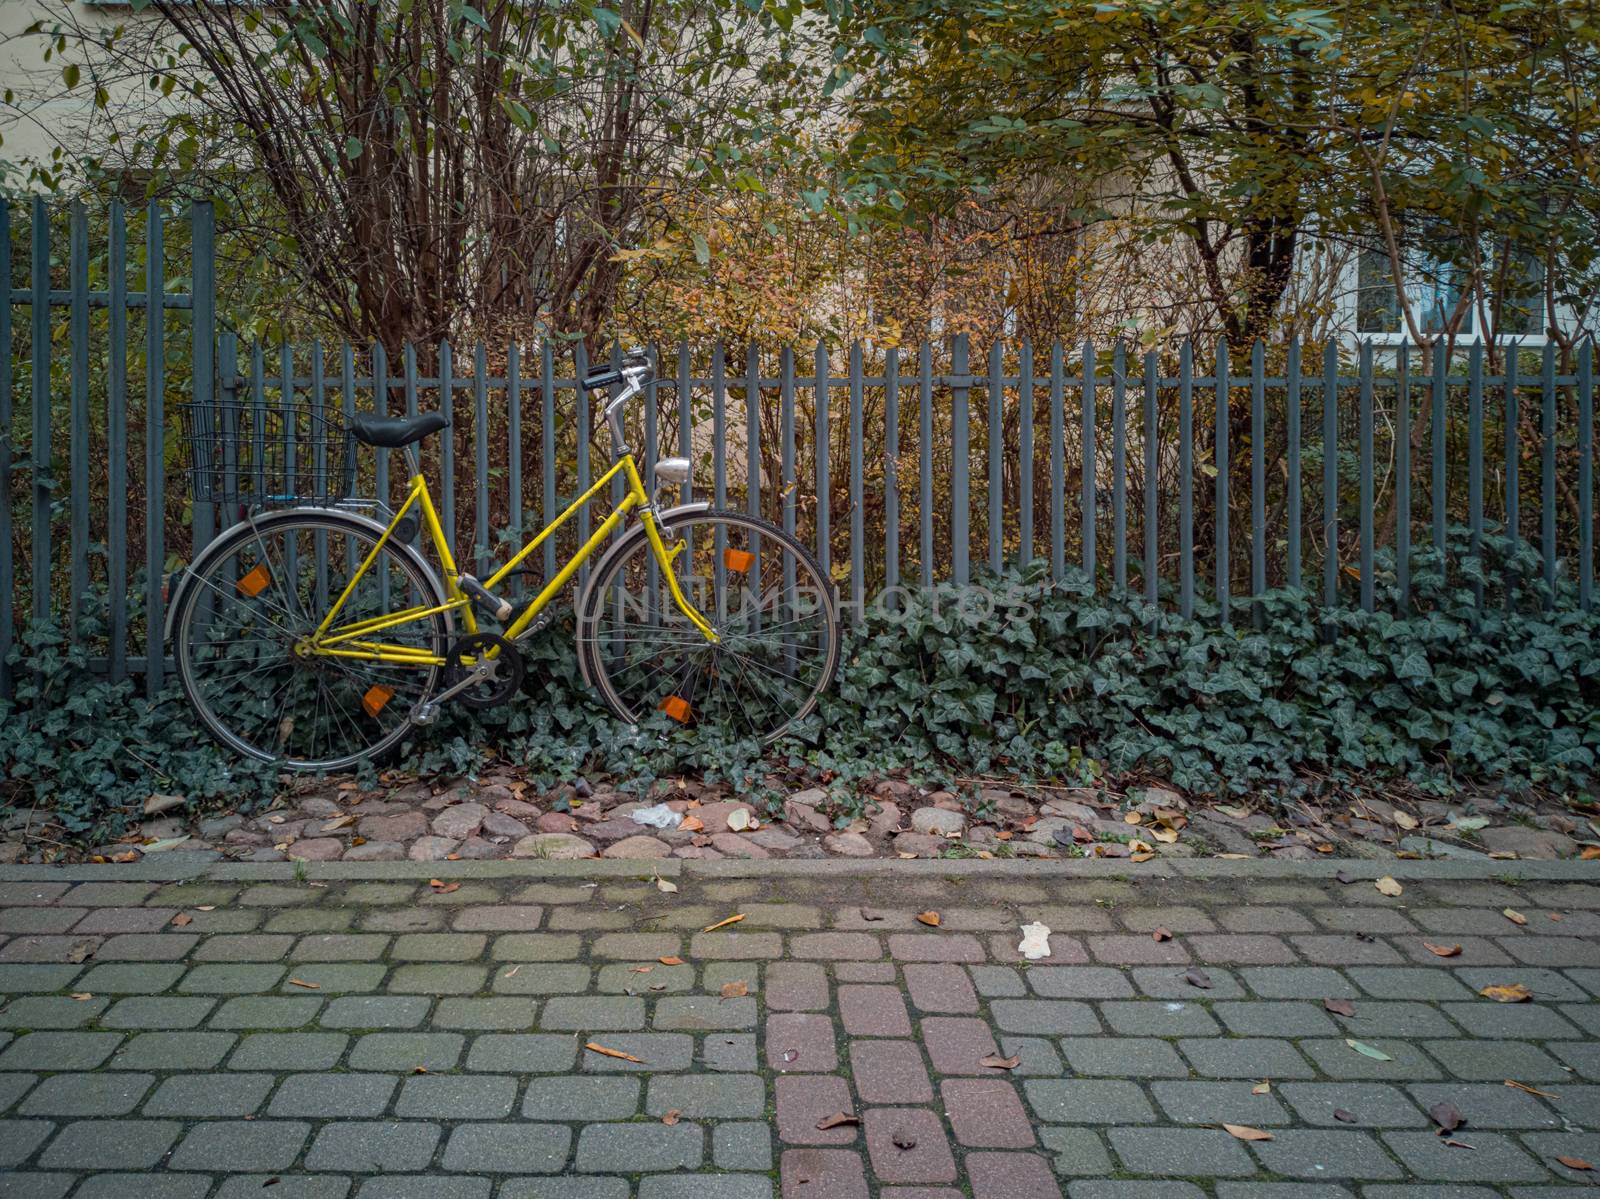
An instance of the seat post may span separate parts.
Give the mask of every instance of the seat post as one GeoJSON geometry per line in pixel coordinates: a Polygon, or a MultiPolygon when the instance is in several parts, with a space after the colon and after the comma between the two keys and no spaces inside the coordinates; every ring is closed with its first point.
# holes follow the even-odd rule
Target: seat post
{"type": "Polygon", "coordinates": [[[413,445],[407,445],[402,449],[408,468],[408,478],[415,478],[420,472],[420,464],[415,449],[413,445]]]}

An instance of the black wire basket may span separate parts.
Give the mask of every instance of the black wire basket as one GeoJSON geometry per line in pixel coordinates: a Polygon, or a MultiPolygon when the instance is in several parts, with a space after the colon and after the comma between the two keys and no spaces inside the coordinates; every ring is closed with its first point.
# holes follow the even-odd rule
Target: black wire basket
{"type": "Polygon", "coordinates": [[[232,400],[207,403],[186,403],[177,405],[190,454],[188,476],[192,498],[198,503],[267,507],[332,502],[345,498],[353,491],[355,459],[343,413],[336,407],[308,402],[274,405],[232,400]]]}

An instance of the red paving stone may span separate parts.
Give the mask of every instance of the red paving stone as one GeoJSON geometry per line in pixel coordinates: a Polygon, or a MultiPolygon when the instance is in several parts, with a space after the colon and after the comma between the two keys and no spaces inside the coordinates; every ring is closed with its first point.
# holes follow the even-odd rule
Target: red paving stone
{"type": "Polygon", "coordinates": [[[904,1000],[898,987],[890,985],[842,985],[837,988],[840,1016],[846,1032],[853,1036],[908,1037],[912,1031],[904,1000]]]}
{"type": "Polygon", "coordinates": [[[947,1079],[941,1083],[941,1097],[957,1141],[965,1147],[1008,1149],[1034,1148],[1035,1141],[1032,1125],[1012,1083],[1002,1078],[975,1078],[971,1079],[947,1079]]]}
{"type": "Polygon", "coordinates": [[[1062,1192],[1046,1159],[1033,1154],[979,1152],[966,1155],[964,1164],[971,1186],[973,1199],[1062,1199],[1062,1192]]]}
{"type": "Polygon", "coordinates": [[[926,1108],[868,1108],[864,1116],[864,1132],[874,1175],[883,1183],[946,1183],[955,1181],[958,1173],[941,1120],[926,1108]]]}
{"type": "Polygon", "coordinates": [[[837,1068],[838,1061],[833,1022],[827,1016],[798,1013],[780,1013],[769,1017],[766,1023],[768,1066],[776,1071],[789,1073],[818,1072],[831,1072],[837,1068]]]}
{"type": "Polygon", "coordinates": [[[910,964],[903,969],[912,1004],[923,1012],[965,1014],[975,1013],[979,1010],[977,996],[967,972],[961,966],[950,964],[910,964]]]}
{"type": "Polygon", "coordinates": [[[841,1145],[855,1142],[858,1127],[848,1124],[824,1130],[817,1128],[817,1124],[838,1113],[855,1115],[855,1107],[845,1079],[832,1075],[796,1075],[776,1078],[775,1083],[778,1137],[785,1143],[803,1145],[841,1145]]]}
{"type": "Polygon", "coordinates": [[[849,1150],[808,1148],[786,1150],[782,1153],[780,1167],[782,1199],[868,1199],[868,1190],[861,1155],[849,1150]]]}
{"type": "Polygon", "coordinates": [[[980,1064],[982,1058],[997,1052],[997,1046],[989,1025],[978,1017],[925,1017],[920,1022],[923,1041],[935,1073],[976,1075],[993,1074],[992,1070],[980,1064]]]}
{"type": "Polygon", "coordinates": [[[915,1041],[889,1041],[857,1040],[851,1042],[849,1050],[853,1076],[858,1094],[863,1102],[877,1103],[931,1102],[933,1094],[927,1071],[915,1041]]]}

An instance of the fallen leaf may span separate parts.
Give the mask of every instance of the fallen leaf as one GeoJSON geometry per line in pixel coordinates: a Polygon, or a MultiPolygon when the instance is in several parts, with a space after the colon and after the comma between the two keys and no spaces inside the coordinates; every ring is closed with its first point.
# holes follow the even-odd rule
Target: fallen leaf
{"type": "Polygon", "coordinates": [[[1423,941],[1425,948],[1438,957],[1445,958],[1461,955],[1462,945],[1443,946],[1426,941],[1423,941]]]}
{"type": "Polygon", "coordinates": [[[1252,1095],[1265,1095],[1271,1092],[1271,1085],[1270,1080],[1264,1080],[1251,1088],[1252,1095]]]}
{"type": "Polygon", "coordinates": [[[720,988],[721,998],[728,999],[747,996],[748,992],[748,984],[743,979],[726,983],[720,988]]]}
{"type": "Polygon", "coordinates": [[[296,978],[291,978],[287,981],[292,985],[307,989],[321,989],[321,984],[307,981],[296,978]]]}
{"type": "Polygon", "coordinates": [[[675,956],[666,956],[658,958],[658,962],[663,965],[672,966],[682,965],[684,961],[680,958],[675,956]]]}
{"type": "Polygon", "coordinates": [[[1151,837],[1160,843],[1171,844],[1177,842],[1179,838],[1179,832],[1175,829],[1159,826],[1150,828],[1151,837]]]}
{"type": "Polygon", "coordinates": [[[727,821],[729,829],[735,832],[745,831],[751,827],[751,816],[748,809],[738,808],[728,814],[727,821]]]}
{"type": "Polygon", "coordinates": [[[1556,1155],[1555,1160],[1567,1168],[1578,1171],[1591,1171],[1595,1168],[1589,1161],[1580,1158],[1562,1155],[1556,1155]]]}
{"type": "Polygon", "coordinates": [[[74,945],[67,955],[68,961],[74,963],[81,963],[92,955],[96,947],[95,942],[83,941],[74,945]]]}
{"type": "Polygon", "coordinates": [[[332,832],[356,823],[357,815],[346,813],[331,819],[322,826],[320,832],[332,832]]]}
{"type": "Polygon", "coordinates": [[[1164,927],[1158,927],[1152,931],[1151,936],[1152,940],[1158,942],[1163,942],[1171,940],[1173,935],[1170,930],[1164,927]]]}
{"type": "Polygon", "coordinates": [[[851,1113],[837,1112],[818,1121],[815,1126],[817,1130],[823,1131],[842,1126],[851,1125],[858,1125],[860,1122],[858,1117],[851,1113]]]}
{"type": "Polygon", "coordinates": [[[1600,859],[1600,845],[1586,845],[1580,852],[1580,860],[1593,860],[1600,859]]]}
{"type": "Polygon", "coordinates": [[[681,1117],[681,1112],[677,1109],[670,1109],[661,1117],[661,1123],[667,1126],[675,1126],[679,1121],[681,1117]]]}
{"type": "Polygon", "coordinates": [[[1556,922],[1561,922],[1564,918],[1563,914],[1555,912],[1546,912],[1547,919],[1556,922]]]}
{"type": "Polygon", "coordinates": [[[663,878],[657,877],[655,881],[659,891],[663,893],[676,893],[678,889],[677,885],[663,878]]]}
{"type": "Polygon", "coordinates": [[[519,964],[511,968],[503,977],[508,979],[513,977],[520,971],[521,967],[519,964]]]}
{"type": "Polygon", "coordinates": [[[993,1069],[1010,1070],[1017,1068],[1020,1064],[1020,1056],[1004,1057],[994,1054],[980,1058],[979,1065],[993,1069]]]}
{"type": "Polygon", "coordinates": [[[1560,1096],[1533,1087],[1516,1080],[1507,1079],[1503,1081],[1505,1086],[1533,1095],[1544,1098],[1555,1099],[1560,1096]]]}
{"type": "Polygon", "coordinates": [[[790,1049],[783,1052],[780,1059],[787,1064],[794,1061],[799,1057],[799,1051],[794,1049],[790,1049]]]}
{"type": "Polygon", "coordinates": [[[1272,1134],[1261,1129],[1249,1126],[1223,1123],[1222,1128],[1239,1140],[1250,1142],[1269,1141],[1273,1140],[1272,1134]]]}
{"type": "Polygon", "coordinates": [[[1475,1146],[1453,1139],[1446,1138],[1441,1141],[1445,1146],[1456,1148],[1475,1150],[1475,1146]]]}
{"type": "Polygon", "coordinates": [[[941,922],[940,914],[936,911],[929,910],[917,914],[916,919],[923,924],[932,927],[939,927],[941,922]]]}
{"type": "Polygon", "coordinates": [[[745,919],[745,915],[741,913],[727,918],[704,928],[701,932],[709,932],[717,930],[742,921],[745,919]]]}
{"type": "Polygon", "coordinates": [[[891,1142],[898,1148],[902,1150],[909,1150],[916,1147],[917,1141],[914,1136],[904,1129],[897,1129],[891,1136],[891,1142]]]}
{"type": "Polygon", "coordinates": [[[85,1001],[93,998],[93,994],[89,992],[75,992],[70,994],[70,998],[79,1001],[85,1001]]]}
{"type": "Polygon", "coordinates": [[[444,886],[444,883],[442,879],[434,878],[429,880],[428,885],[432,888],[440,888],[444,886]]]}
{"type": "Polygon", "coordinates": [[[1347,1017],[1355,1017],[1355,1008],[1353,1002],[1343,998],[1324,998],[1323,1005],[1326,1011],[1334,1014],[1347,1017]]]}
{"type": "Polygon", "coordinates": [[[352,846],[360,846],[367,843],[367,839],[360,836],[354,836],[351,840],[352,846]]]}
{"type": "Polygon", "coordinates": [[[1208,974],[1198,966],[1191,966],[1183,976],[1185,982],[1200,989],[1211,989],[1213,984],[1208,974]]]}
{"type": "Polygon", "coordinates": [[[1338,1108],[1333,1111],[1333,1117],[1337,1120],[1343,1123],[1356,1123],[1357,1119],[1356,1115],[1346,1109],[1338,1108]]]}
{"type": "Polygon", "coordinates": [[[1527,923],[1527,917],[1520,912],[1507,908],[1502,911],[1503,916],[1515,924],[1524,927],[1527,923]]]}
{"type": "Polygon", "coordinates": [[[886,917],[882,912],[861,908],[860,913],[861,919],[865,922],[878,922],[883,921],[886,917]]]}
{"type": "Polygon", "coordinates": [[[173,917],[170,923],[174,926],[181,927],[187,926],[193,922],[193,918],[186,913],[180,912],[173,917]]]}
{"type": "Polygon", "coordinates": [[[435,893],[443,895],[452,893],[460,889],[461,885],[459,882],[454,881],[434,887],[435,893]]]}
{"type": "Polygon", "coordinates": [[[1427,1108],[1428,1114],[1443,1132],[1453,1132],[1466,1122],[1465,1117],[1454,1103],[1448,1100],[1442,1100],[1427,1108]]]}
{"type": "Polygon", "coordinates": [[[1355,1051],[1375,1060],[1384,1061],[1393,1061],[1392,1057],[1383,1051],[1365,1043],[1347,1037],[1344,1042],[1355,1051]]]}
{"type": "Polygon", "coordinates": [[[1131,825],[1140,825],[1143,819],[1142,814],[1136,811],[1129,811],[1123,818],[1125,822],[1131,825]]]}
{"type": "Polygon", "coordinates": [[[585,1048],[590,1051],[601,1055],[643,1065],[644,1060],[634,1055],[604,1046],[592,1041],[585,1043],[585,1048]]]}
{"type": "Polygon", "coordinates": [[[195,909],[202,912],[209,912],[216,909],[216,905],[200,905],[195,909]]]}
{"type": "Polygon", "coordinates": [[[1417,828],[1420,825],[1416,818],[1405,812],[1397,809],[1394,813],[1394,822],[1401,828],[1409,831],[1417,828]]]}
{"type": "Polygon", "coordinates": [[[644,965],[630,967],[630,972],[645,974],[651,972],[654,966],[644,965]]]}
{"type": "Polygon", "coordinates": [[[684,817],[681,821],[678,827],[679,831],[690,832],[699,832],[704,830],[705,826],[703,820],[698,817],[691,814],[684,817]]]}
{"type": "Polygon", "coordinates": [[[1154,858],[1155,854],[1151,851],[1132,852],[1129,857],[1129,861],[1136,863],[1140,863],[1148,861],[1154,858]]]}
{"type": "Polygon", "coordinates": [[[1335,875],[1335,879],[1340,883],[1346,885],[1352,884],[1355,880],[1349,873],[1343,870],[1338,870],[1335,875]]]}
{"type": "Polygon", "coordinates": [[[1390,897],[1397,897],[1402,894],[1403,889],[1400,883],[1390,876],[1383,876],[1376,880],[1374,885],[1379,892],[1390,897]]]}
{"type": "Polygon", "coordinates": [[[1500,1003],[1517,1003],[1531,1001],[1532,993],[1527,986],[1521,983],[1485,986],[1480,990],[1479,994],[1500,1003]]]}
{"type": "Polygon", "coordinates": [[[416,1075],[425,1075],[429,1073],[428,1068],[422,1065],[418,1065],[413,1067],[411,1072],[416,1075]]]}

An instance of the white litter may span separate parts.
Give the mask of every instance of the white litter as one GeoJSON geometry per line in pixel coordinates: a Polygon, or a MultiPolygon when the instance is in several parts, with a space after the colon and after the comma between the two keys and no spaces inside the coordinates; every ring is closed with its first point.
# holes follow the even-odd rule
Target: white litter
{"type": "Polygon", "coordinates": [[[639,824],[661,829],[674,829],[682,822],[682,816],[664,803],[647,808],[635,809],[631,814],[632,820],[639,824]]]}
{"type": "Polygon", "coordinates": [[[1042,923],[1035,922],[1021,926],[1022,938],[1017,950],[1027,959],[1034,960],[1050,957],[1051,951],[1048,940],[1051,933],[1050,929],[1042,923]]]}

